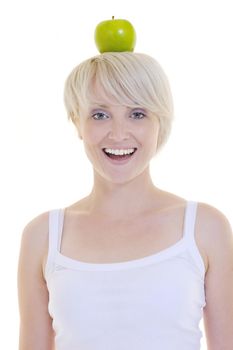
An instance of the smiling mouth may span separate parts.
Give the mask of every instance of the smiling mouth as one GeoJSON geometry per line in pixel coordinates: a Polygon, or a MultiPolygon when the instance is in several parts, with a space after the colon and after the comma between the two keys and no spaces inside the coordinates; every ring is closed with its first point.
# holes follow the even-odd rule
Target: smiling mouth
{"type": "Polygon", "coordinates": [[[110,158],[116,160],[124,160],[129,158],[132,157],[135,152],[136,152],[137,148],[132,148],[133,151],[129,153],[130,152],[126,153],[126,152],[122,154],[115,154],[117,153],[121,153],[119,152],[113,153],[107,152],[105,148],[104,147],[103,151],[105,154],[106,155],[110,158]]]}

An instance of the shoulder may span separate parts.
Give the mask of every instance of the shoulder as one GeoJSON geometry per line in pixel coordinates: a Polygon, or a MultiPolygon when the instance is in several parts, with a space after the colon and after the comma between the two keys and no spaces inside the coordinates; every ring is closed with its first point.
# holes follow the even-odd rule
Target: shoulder
{"type": "Polygon", "coordinates": [[[232,231],[230,223],[228,219],[225,215],[225,214],[215,207],[210,205],[206,203],[199,202],[198,204],[197,215],[197,226],[203,231],[205,231],[207,236],[218,239],[223,238],[227,236],[229,237],[232,235],[232,231]]]}
{"type": "Polygon", "coordinates": [[[208,261],[208,266],[212,266],[217,262],[223,258],[227,253],[232,254],[233,250],[233,237],[231,225],[227,217],[220,210],[213,206],[203,202],[199,202],[198,204],[196,226],[196,232],[197,238],[206,254],[208,261]]]}
{"type": "Polygon", "coordinates": [[[27,223],[23,230],[21,238],[21,242],[20,257],[27,261],[29,263],[34,261],[39,264],[43,264],[44,255],[46,254],[48,245],[48,236],[49,226],[48,222],[49,216],[49,212],[45,212],[40,214],[27,223]]]}
{"type": "Polygon", "coordinates": [[[35,217],[30,221],[27,224],[24,228],[22,235],[22,240],[25,241],[25,240],[29,243],[38,243],[43,240],[45,239],[45,238],[48,234],[48,226],[49,212],[45,212],[35,217]]]}
{"type": "Polygon", "coordinates": [[[205,332],[207,336],[208,345],[214,349],[232,349],[233,343],[232,333],[233,315],[233,237],[231,225],[225,215],[220,211],[214,207],[201,203],[198,209],[197,222],[199,238],[203,236],[202,240],[208,255],[208,269],[205,278],[205,293],[206,305],[204,309],[204,318],[205,332]]]}
{"type": "Polygon", "coordinates": [[[47,245],[48,229],[48,213],[43,213],[31,220],[25,227],[22,234],[21,246],[18,265],[18,276],[17,280],[18,290],[18,299],[20,315],[20,349],[37,349],[51,349],[54,336],[51,322],[51,318],[48,312],[48,306],[49,294],[46,281],[44,277],[42,266],[43,256],[47,245]]]}

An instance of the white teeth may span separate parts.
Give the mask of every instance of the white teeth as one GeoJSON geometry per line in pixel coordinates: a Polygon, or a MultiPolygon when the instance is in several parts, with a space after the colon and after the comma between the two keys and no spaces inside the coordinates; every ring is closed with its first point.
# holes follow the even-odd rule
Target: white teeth
{"type": "Polygon", "coordinates": [[[113,154],[116,155],[122,155],[131,154],[133,153],[135,149],[134,148],[128,149],[122,150],[124,149],[110,149],[106,148],[103,150],[107,153],[113,154]]]}

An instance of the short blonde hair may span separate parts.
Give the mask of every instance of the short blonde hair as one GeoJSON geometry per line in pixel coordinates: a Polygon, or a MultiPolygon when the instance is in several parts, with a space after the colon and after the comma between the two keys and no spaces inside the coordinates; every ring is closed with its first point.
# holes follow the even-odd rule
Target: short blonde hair
{"type": "Polygon", "coordinates": [[[157,148],[165,144],[170,133],[173,116],[173,101],[169,82],[160,64],[152,57],[142,53],[122,52],[108,52],[93,57],[86,60],[73,69],[66,81],[64,93],[64,100],[68,115],[74,124],[79,116],[80,105],[87,103],[94,95],[92,88],[94,81],[98,81],[103,88],[107,96],[111,96],[122,105],[133,107],[138,106],[143,107],[152,113],[158,118],[160,125],[160,129],[157,148]]]}

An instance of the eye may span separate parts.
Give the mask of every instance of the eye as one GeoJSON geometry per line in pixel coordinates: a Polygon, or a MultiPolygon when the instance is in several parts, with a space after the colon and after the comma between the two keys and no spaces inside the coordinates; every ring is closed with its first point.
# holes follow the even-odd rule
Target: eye
{"type": "Polygon", "coordinates": [[[130,115],[134,118],[132,119],[144,119],[142,118],[146,117],[146,113],[143,111],[138,110],[140,111],[135,111],[130,115]]]}
{"type": "Polygon", "coordinates": [[[92,118],[96,120],[103,120],[108,118],[108,115],[106,113],[102,112],[97,112],[93,114],[92,113],[92,118]]]}

